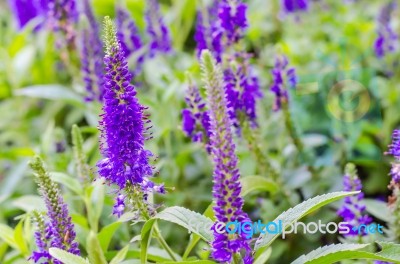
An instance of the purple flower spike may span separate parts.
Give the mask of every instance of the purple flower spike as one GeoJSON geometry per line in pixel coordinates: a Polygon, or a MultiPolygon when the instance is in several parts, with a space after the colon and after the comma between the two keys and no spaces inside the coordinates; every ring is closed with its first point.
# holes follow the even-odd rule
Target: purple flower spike
{"type": "MultiPolygon", "coordinates": [[[[80,251],[78,247],[78,243],[75,240],[76,234],[74,230],[74,226],[69,215],[67,205],[64,201],[61,195],[61,192],[57,184],[52,181],[49,174],[45,169],[42,160],[38,157],[36,157],[33,162],[30,163],[31,167],[35,173],[37,183],[39,187],[39,191],[43,199],[44,199],[47,211],[48,223],[44,224],[44,222],[40,224],[38,233],[35,236],[38,243],[38,251],[33,253],[31,258],[38,262],[42,257],[49,258],[46,249],[50,247],[55,247],[76,255],[80,255],[80,251]]],[[[62,262],[54,259],[52,263],[58,264],[62,264],[62,262]]]]}
{"type": "Polygon", "coordinates": [[[288,59],[284,56],[276,57],[275,65],[271,72],[273,79],[273,83],[270,89],[275,95],[275,99],[274,110],[277,111],[281,109],[282,103],[288,101],[288,94],[287,87],[293,88],[297,85],[297,81],[296,72],[294,68],[287,69],[288,65],[288,59]]]}
{"type": "MultiPolygon", "coordinates": [[[[201,58],[202,60],[202,71],[206,86],[207,96],[207,102],[209,107],[211,138],[210,136],[211,153],[214,165],[213,182],[213,191],[214,211],[217,221],[226,223],[230,221],[237,221],[241,222],[249,220],[248,216],[242,209],[244,201],[240,194],[241,190],[240,175],[237,165],[238,160],[235,151],[235,146],[233,142],[233,135],[231,131],[231,122],[228,113],[227,101],[225,95],[222,71],[220,67],[209,51],[203,51],[201,58]]],[[[220,234],[214,230],[214,240],[212,243],[212,255],[215,260],[225,263],[232,263],[233,255],[237,254],[242,250],[246,251],[245,263],[252,263],[251,250],[248,237],[247,239],[244,234],[227,235],[226,233],[220,234]]]]}
{"type": "Polygon", "coordinates": [[[190,83],[185,100],[188,108],[182,110],[182,124],[183,130],[186,135],[191,138],[193,142],[202,142],[206,144],[206,147],[209,151],[209,139],[210,135],[209,118],[209,114],[197,87],[190,83]]]}
{"type": "Polygon", "coordinates": [[[395,162],[392,163],[392,167],[390,173],[391,176],[394,183],[399,184],[400,182],[400,130],[395,130],[393,131],[392,138],[392,142],[389,146],[389,150],[385,154],[391,155],[395,158],[395,162]]]}
{"type": "Polygon", "coordinates": [[[395,51],[398,44],[398,36],[392,28],[390,22],[391,24],[391,16],[397,5],[396,5],[395,1],[392,1],[385,5],[384,5],[379,14],[377,21],[378,26],[377,31],[378,36],[374,43],[374,47],[375,53],[378,58],[383,58],[387,54],[395,51]]]}
{"type": "MultiPolygon", "coordinates": [[[[357,228],[361,225],[367,225],[371,223],[372,219],[366,212],[366,207],[361,203],[364,197],[364,193],[360,192],[358,195],[345,198],[343,206],[338,210],[337,214],[342,217],[344,221],[349,223],[350,232],[345,236],[362,236],[366,235],[365,230],[360,228],[361,233],[357,228]]],[[[344,191],[361,191],[362,189],[362,184],[360,180],[357,175],[357,171],[355,165],[350,163],[346,165],[345,174],[343,180],[344,187],[344,191]]]]}
{"type": "Polygon", "coordinates": [[[61,47],[66,46],[69,48],[75,48],[75,42],[76,34],[75,25],[78,20],[78,13],[76,9],[76,4],[75,0],[49,0],[48,9],[49,7],[49,24],[51,29],[55,32],[60,32],[64,40],[57,40],[57,47],[61,47]],[[65,45],[64,41],[67,43],[65,45]]]}
{"type": "Polygon", "coordinates": [[[247,119],[253,127],[257,126],[256,117],[256,101],[262,97],[262,93],[260,89],[258,78],[250,71],[252,70],[249,61],[250,56],[247,54],[236,54],[236,58],[233,65],[234,66],[224,71],[225,90],[228,102],[229,114],[233,124],[238,130],[240,132],[240,122],[243,117],[247,119]]]}
{"type": "MultiPolygon", "coordinates": [[[[104,157],[97,165],[100,177],[103,177],[108,183],[117,185],[120,191],[126,190],[125,194],[130,195],[142,196],[144,203],[147,199],[147,193],[152,191],[163,192],[164,188],[161,186],[157,186],[152,182],[147,179],[153,175],[153,167],[150,163],[149,159],[153,156],[152,152],[144,148],[148,126],[150,121],[145,113],[146,108],[140,104],[136,96],[136,92],[135,87],[131,84],[132,76],[128,69],[127,62],[120,43],[116,35],[116,31],[113,23],[108,16],[105,19],[105,38],[106,54],[104,60],[105,66],[104,87],[105,92],[102,118],[100,122],[101,129],[101,152],[104,157]]],[[[119,199],[115,208],[121,209],[121,199],[119,199]]],[[[143,212],[143,206],[139,211],[143,212]]],[[[130,201],[132,197],[128,197],[130,201]]]]}
{"type": "Polygon", "coordinates": [[[308,5],[308,0],[282,0],[281,4],[282,6],[282,10],[286,13],[295,13],[301,11],[305,11],[308,9],[309,3],[308,5]]]}
{"type": "Polygon", "coordinates": [[[84,12],[88,20],[89,27],[84,28],[82,31],[81,59],[82,57],[81,69],[86,90],[87,94],[85,98],[86,101],[90,101],[97,100],[102,101],[103,93],[103,63],[101,58],[103,57],[102,42],[100,38],[100,32],[99,25],[93,13],[89,0],[83,0],[84,8],[84,12]]]}
{"type": "Polygon", "coordinates": [[[147,32],[150,38],[150,42],[149,51],[150,57],[153,57],[157,52],[166,53],[170,52],[172,48],[171,45],[170,33],[162,18],[158,2],[157,0],[148,0],[147,3],[146,17],[147,25],[147,32]]]}
{"type": "MultiPolygon", "coordinates": [[[[117,6],[117,14],[116,18],[117,30],[117,36],[123,50],[125,56],[128,57],[128,56],[142,48],[143,44],[137,27],[134,21],[128,11],[121,6],[117,6]]],[[[143,55],[137,59],[137,68],[145,60],[143,55]]]]}
{"type": "Polygon", "coordinates": [[[236,42],[242,37],[244,32],[248,25],[246,15],[247,5],[239,0],[230,1],[226,0],[222,0],[219,8],[219,12],[218,16],[220,21],[220,24],[226,37],[227,41],[226,45],[229,46],[236,42]]]}

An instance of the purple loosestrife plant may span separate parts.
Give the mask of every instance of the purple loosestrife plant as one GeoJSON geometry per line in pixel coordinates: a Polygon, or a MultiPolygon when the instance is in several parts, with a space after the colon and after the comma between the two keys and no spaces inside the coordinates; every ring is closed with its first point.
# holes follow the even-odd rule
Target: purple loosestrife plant
{"type": "MultiPolygon", "coordinates": [[[[214,211],[217,221],[226,223],[230,221],[237,221],[241,222],[249,220],[248,216],[242,209],[244,201],[240,194],[241,190],[240,175],[237,165],[238,161],[235,151],[235,146],[233,142],[233,135],[231,131],[231,122],[228,113],[228,108],[224,90],[224,85],[222,71],[220,67],[212,56],[210,52],[206,50],[202,54],[201,58],[202,64],[202,71],[207,93],[207,100],[210,117],[210,125],[211,135],[210,139],[211,155],[213,159],[214,166],[213,181],[213,189],[214,211]]],[[[244,263],[252,263],[251,252],[249,241],[244,235],[220,233],[214,231],[214,240],[212,243],[212,255],[215,260],[225,263],[232,263],[233,260],[241,250],[246,250],[246,255],[244,258],[244,263]]]]}
{"type": "MultiPolygon", "coordinates": [[[[141,49],[143,46],[139,31],[133,19],[128,11],[124,7],[117,5],[116,14],[117,36],[123,50],[125,57],[127,57],[141,49]]],[[[140,66],[144,60],[144,55],[140,55],[137,59],[136,67],[137,71],[134,72],[139,72],[140,66]]]]}
{"type": "MultiPolygon", "coordinates": [[[[105,40],[106,54],[104,60],[105,66],[104,87],[105,92],[102,118],[100,122],[101,130],[101,151],[104,157],[97,165],[100,177],[105,178],[108,183],[118,185],[118,192],[125,192],[125,195],[138,195],[142,197],[128,198],[134,203],[133,206],[142,216],[147,216],[147,198],[149,193],[153,191],[164,192],[163,186],[158,186],[147,179],[153,175],[153,168],[149,160],[154,155],[143,147],[146,139],[147,126],[150,121],[144,111],[147,109],[139,103],[136,97],[136,91],[134,87],[131,83],[132,79],[132,75],[128,69],[127,62],[120,43],[116,36],[116,31],[113,23],[107,16],[105,19],[105,40]]],[[[119,209],[122,201],[117,201],[114,210],[120,215],[119,209]]]]}
{"type": "MultiPolygon", "coordinates": [[[[344,199],[344,203],[337,213],[344,221],[349,223],[350,232],[346,236],[352,237],[353,236],[362,236],[366,235],[365,230],[359,234],[358,229],[358,225],[367,225],[371,223],[372,219],[366,212],[366,206],[362,202],[365,193],[361,192],[355,196],[345,197],[344,199]]],[[[354,164],[348,163],[345,169],[345,174],[343,180],[344,187],[344,191],[362,191],[362,185],[361,181],[358,176],[356,168],[354,164]]]]}
{"type": "Polygon", "coordinates": [[[288,102],[288,93],[287,88],[294,88],[297,84],[297,80],[295,68],[288,68],[288,63],[289,65],[288,59],[284,56],[277,56],[275,60],[275,65],[271,72],[273,78],[273,82],[270,89],[275,95],[275,101],[273,110],[277,111],[282,108],[282,104],[288,102]]]}
{"type": "Polygon", "coordinates": [[[100,30],[99,25],[93,13],[91,5],[89,0],[83,0],[84,9],[84,13],[88,21],[88,26],[82,30],[81,47],[81,69],[86,90],[86,95],[85,100],[90,101],[97,100],[102,101],[103,93],[103,64],[102,59],[103,55],[102,42],[100,38],[100,30]]]}
{"type": "Polygon", "coordinates": [[[146,2],[147,6],[145,15],[147,24],[146,30],[148,34],[150,40],[149,45],[149,54],[151,58],[158,52],[163,53],[167,53],[171,51],[172,45],[169,31],[163,19],[158,2],[158,0],[147,0],[146,2]]]}
{"type": "MultiPolygon", "coordinates": [[[[42,257],[50,260],[49,255],[47,251],[48,247],[55,247],[76,255],[80,255],[80,251],[78,247],[78,243],[75,240],[76,234],[74,230],[74,226],[69,215],[67,205],[64,201],[61,195],[61,192],[58,185],[51,180],[49,173],[45,170],[43,162],[38,156],[30,164],[30,165],[35,174],[36,181],[39,187],[39,192],[45,202],[48,221],[44,222],[39,225],[38,233],[36,234],[38,251],[35,251],[31,257],[36,263],[40,263],[42,257]],[[38,240],[38,237],[45,238],[45,241],[38,240]],[[47,240],[48,244],[42,242],[46,242],[47,240]]],[[[62,264],[62,262],[52,258],[53,264],[62,264]]]]}
{"type": "Polygon", "coordinates": [[[205,143],[206,147],[209,153],[209,139],[210,135],[209,120],[209,113],[206,109],[206,105],[202,98],[198,89],[194,84],[190,81],[185,100],[188,107],[182,110],[182,127],[185,134],[192,139],[193,142],[201,142],[205,143]]]}
{"type": "Polygon", "coordinates": [[[391,25],[391,16],[397,5],[394,0],[389,2],[389,3],[383,6],[381,10],[377,19],[377,33],[378,35],[375,41],[374,46],[375,53],[378,58],[383,58],[387,54],[395,51],[398,44],[398,36],[393,29],[391,25]]]}

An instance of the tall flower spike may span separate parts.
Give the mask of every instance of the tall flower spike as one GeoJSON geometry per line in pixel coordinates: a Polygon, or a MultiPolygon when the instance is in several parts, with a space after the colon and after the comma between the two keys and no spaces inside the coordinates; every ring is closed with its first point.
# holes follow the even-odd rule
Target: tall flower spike
{"type": "Polygon", "coordinates": [[[284,13],[294,13],[302,11],[306,11],[308,8],[309,4],[308,1],[310,0],[281,0],[282,9],[284,13]]]}
{"type": "Polygon", "coordinates": [[[221,27],[223,30],[225,38],[226,36],[226,41],[225,45],[229,46],[238,41],[243,36],[244,32],[248,25],[247,23],[247,19],[246,15],[247,5],[240,0],[222,0],[219,7],[219,11],[218,15],[220,22],[221,27]]]}
{"type": "Polygon", "coordinates": [[[388,53],[395,51],[398,44],[398,36],[392,28],[391,24],[391,16],[397,5],[396,5],[395,1],[390,1],[389,3],[383,6],[381,10],[377,19],[377,32],[378,36],[374,43],[374,47],[375,53],[378,58],[382,58],[388,53]]]}
{"type": "MultiPolygon", "coordinates": [[[[214,211],[217,221],[226,223],[230,221],[237,221],[241,222],[249,220],[248,216],[242,209],[244,201],[240,194],[241,190],[240,175],[237,165],[238,160],[235,151],[235,147],[231,130],[231,123],[228,114],[227,101],[225,97],[223,78],[222,72],[220,66],[212,56],[208,50],[202,52],[201,60],[202,72],[205,83],[207,94],[207,101],[210,113],[210,128],[212,132],[210,140],[211,148],[211,155],[213,159],[214,166],[213,181],[213,189],[214,211]]],[[[252,263],[250,241],[242,234],[220,234],[214,230],[214,240],[212,243],[212,255],[215,260],[225,263],[231,263],[233,256],[237,254],[242,250],[246,250],[246,255],[244,258],[244,263],[252,263]]]]}
{"type": "Polygon", "coordinates": [[[204,103],[199,91],[197,87],[189,80],[189,84],[187,92],[187,95],[185,99],[187,107],[182,110],[182,124],[183,130],[186,135],[191,138],[193,142],[202,142],[206,144],[206,147],[209,151],[209,139],[210,135],[209,122],[209,114],[204,103]]]}
{"type": "MultiPolygon", "coordinates": [[[[350,232],[345,236],[362,236],[366,235],[365,230],[361,230],[361,234],[357,228],[361,225],[367,225],[371,223],[372,219],[366,212],[366,207],[361,203],[364,197],[364,193],[360,192],[358,195],[345,198],[343,206],[338,210],[337,214],[342,217],[344,221],[349,223],[350,232]]],[[[344,187],[344,191],[361,191],[362,189],[362,184],[357,174],[357,171],[355,165],[351,163],[347,163],[345,170],[345,174],[343,180],[344,187]]]]}
{"type": "Polygon", "coordinates": [[[75,47],[75,42],[76,36],[75,25],[78,19],[78,13],[76,9],[76,4],[75,0],[49,0],[48,4],[49,14],[49,23],[50,27],[54,32],[58,32],[62,34],[62,39],[57,41],[57,47],[60,48],[64,46],[66,41],[66,46],[71,49],[75,47]]]}
{"type": "Polygon", "coordinates": [[[295,68],[288,68],[288,59],[284,56],[277,56],[275,61],[275,65],[271,72],[273,79],[273,83],[270,89],[275,95],[275,99],[274,110],[277,111],[281,109],[282,103],[287,102],[288,98],[288,93],[287,88],[294,88],[297,83],[297,79],[296,75],[295,68]]]}
{"type": "MultiPolygon", "coordinates": [[[[39,192],[43,199],[44,199],[47,211],[49,230],[44,231],[43,227],[41,232],[44,232],[49,236],[50,246],[62,249],[68,252],[76,255],[80,255],[80,251],[78,247],[78,244],[75,240],[76,234],[74,230],[74,226],[69,215],[67,205],[64,201],[61,195],[61,192],[58,185],[51,180],[49,173],[45,170],[43,162],[38,156],[29,164],[35,173],[35,178],[39,188],[39,192]]],[[[62,264],[62,262],[54,259],[52,263],[58,264],[62,264]]],[[[38,243],[39,251],[43,249],[43,245],[38,243]]],[[[32,257],[36,258],[39,256],[34,254],[32,257]]],[[[40,237],[44,236],[41,233],[40,237]]],[[[45,253],[44,257],[47,257],[45,253]]]]}
{"type": "Polygon", "coordinates": [[[150,40],[149,49],[149,53],[151,57],[155,55],[158,52],[164,53],[168,53],[171,49],[171,40],[169,31],[162,17],[159,6],[157,0],[149,0],[145,2],[147,3],[146,16],[145,14],[147,25],[147,32],[149,36],[150,40]]]}
{"type": "Polygon", "coordinates": [[[51,259],[51,255],[49,253],[51,233],[51,231],[50,227],[45,221],[44,215],[37,211],[33,211],[32,213],[33,223],[34,221],[37,225],[35,235],[34,233],[35,242],[37,246],[37,250],[33,252],[30,258],[28,259],[31,259],[36,263],[43,260],[49,261],[51,259]]]}
{"type": "Polygon", "coordinates": [[[82,30],[81,57],[82,59],[81,68],[87,94],[85,98],[86,101],[90,101],[97,100],[101,101],[103,96],[103,64],[102,59],[103,55],[102,42],[100,38],[100,32],[99,25],[93,13],[89,0],[83,0],[84,9],[84,13],[87,18],[88,22],[88,26],[82,30]]]}
{"type": "MultiPolygon", "coordinates": [[[[119,40],[125,56],[128,57],[128,56],[142,48],[143,44],[140,36],[139,31],[134,21],[128,11],[121,6],[117,5],[116,14],[117,34],[118,40],[119,40]]],[[[138,68],[144,59],[144,55],[138,57],[136,67],[138,68]]]]}
{"type": "Polygon", "coordinates": [[[220,63],[223,49],[222,44],[222,38],[223,32],[220,26],[218,17],[219,1],[213,1],[211,6],[197,12],[196,26],[194,38],[197,44],[196,48],[198,57],[200,57],[202,51],[207,49],[211,51],[219,63],[220,63]]]}
{"type": "Polygon", "coordinates": [[[392,167],[390,173],[392,179],[395,184],[400,184],[400,130],[395,130],[393,131],[392,138],[392,142],[389,146],[389,150],[384,154],[391,155],[395,158],[395,162],[392,163],[392,167]]]}
{"type": "Polygon", "coordinates": [[[225,90],[228,102],[229,111],[230,117],[239,134],[240,134],[240,124],[247,121],[253,127],[257,126],[256,117],[256,101],[262,97],[262,93],[260,89],[258,79],[251,71],[252,70],[249,61],[249,54],[241,53],[237,53],[231,64],[231,67],[224,71],[225,90]]]}
{"type": "Polygon", "coordinates": [[[104,60],[106,67],[104,81],[104,88],[105,92],[102,119],[100,122],[101,129],[101,149],[104,159],[98,162],[99,175],[104,178],[110,183],[118,186],[120,191],[127,189],[143,192],[144,199],[147,200],[147,193],[153,191],[164,192],[163,186],[157,186],[152,182],[147,179],[153,175],[153,168],[148,160],[154,155],[144,148],[145,136],[147,130],[146,126],[150,121],[144,113],[145,107],[140,104],[136,97],[136,91],[134,87],[131,83],[133,75],[129,72],[126,59],[123,53],[121,45],[116,36],[116,30],[114,25],[110,18],[106,17],[104,22],[105,32],[105,44],[106,54],[104,60]]]}

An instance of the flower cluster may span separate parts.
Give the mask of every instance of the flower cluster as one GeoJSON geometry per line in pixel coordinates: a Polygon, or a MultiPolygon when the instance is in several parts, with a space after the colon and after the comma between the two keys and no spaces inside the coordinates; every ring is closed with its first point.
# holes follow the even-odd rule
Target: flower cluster
{"type": "MultiPolygon", "coordinates": [[[[134,52],[138,50],[143,46],[141,38],[137,27],[134,21],[129,13],[126,9],[121,6],[117,6],[116,13],[117,36],[120,43],[125,56],[127,57],[134,52]]],[[[143,62],[143,56],[138,57],[138,63],[143,62]]]]}
{"type": "MultiPolygon", "coordinates": [[[[74,226],[69,215],[67,205],[64,201],[61,195],[61,192],[57,184],[52,181],[49,174],[45,169],[42,161],[38,156],[30,164],[35,174],[37,183],[39,187],[39,191],[45,202],[48,221],[42,220],[38,217],[38,230],[35,235],[38,248],[38,251],[33,252],[31,258],[37,263],[44,259],[50,260],[51,258],[47,250],[51,247],[54,247],[62,249],[76,255],[80,255],[78,244],[75,240],[76,234],[74,230],[74,226]]],[[[63,262],[53,259],[51,263],[60,264],[63,262]]]]}
{"type": "Polygon", "coordinates": [[[374,43],[374,47],[375,53],[378,58],[382,58],[388,53],[395,51],[398,44],[398,36],[392,28],[390,22],[391,24],[391,18],[392,14],[396,7],[395,1],[390,1],[388,4],[384,5],[380,12],[377,20],[378,22],[378,26],[377,30],[378,36],[374,43]]]}
{"type": "Polygon", "coordinates": [[[93,13],[89,0],[83,0],[84,9],[84,13],[87,18],[89,27],[84,28],[82,31],[81,57],[82,59],[81,67],[84,83],[85,81],[86,95],[85,100],[88,101],[98,100],[101,101],[103,96],[103,87],[102,83],[103,79],[103,64],[102,59],[103,55],[102,42],[100,38],[100,30],[99,25],[93,13]]]}
{"type": "Polygon", "coordinates": [[[388,154],[391,155],[395,158],[396,162],[392,163],[392,167],[390,173],[391,176],[394,183],[399,184],[400,184],[400,130],[394,130],[392,136],[392,142],[389,146],[389,150],[384,154],[388,154]]]}
{"type": "Polygon", "coordinates": [[[144,111],[147,109],[139,103],[136,97],[136,91],[134,87],[131,83],[133,75],[129,72],[126,60],[120,43],[116,36],[116,31],[112,21],[107,17],[105,20],[105,38],[106,54],[104,60],[105,65],[104,88],[105,92],[102,119],[100,122],[101,128],[101,137],[103,141],[101,144],[102,153],[105,158],[98,162],[99,175],[104,178],[110,183],[117,185],[120,191],[131,186],[140,186],[144,193],[154,190],[163,192],[162,186],[155,186],[153,182],[149,181],[147,178],[153,175],[153,168],[149,161],[153,154],[144,148],[146,137],[147,125],[150,121],[144,111]]]}
{"type": "MultiPolygon", "coordinates": [[[[358,235],[358,230],[351,229],[360,225],[367,225],[372,222],[372,218],[365,212],[366,206],[361,203],[364,197],[364,193],[360,192],[358,195],[345,198],[343,206],[338,210],[337,214],[342,217],[344,221],[350,223],[350,233],[346,236],[354,236],[358,235]]],[[[357,174],[356,166],[350,163],[346,165],[344,179],[343,177],[344,191],[362,191],[362,184],[357,174]]],[[[365,236],[365,233],[361,234],[365,236]]]]}
{"type": "Polygon", "coordinates": [[[147,23],[147,32],[150,38],[150,42],[149,47],[150,51],[149,52],[150,57],[154,56],[157,52],[164,53],[168,53],[171,49],[171,41],[169,32],[167,27],[164,22],[159,9],[160,9],[157,0],[147,0],[147,6],[146,15],[145,15],[147,23]]]}
{"type": "Polygon", "coordinates": [[[201,96],[197,87],[191,83],[187,92],[187,95],[185,99],[188,108],[182,110],[182,124],[183,130],[186,135],[191,138],[193,142],[202,142],[206,144],[208,151],[209,149],[208,144],[210,134],[209,123],[209,113],[206,109],[205,110],[206,106],[201,96]]]}
{"type": "Polygon", "coordinates": [[[256,100],[262,97],[262,93],[260,89],[258,78],[251,72],[252,69],[249,63],[249,56],[245,53],[238,53],[232,62],[232,66],[224,71],[225,91],[228,102],[229,114],[234,126],[240,131],[240,125],[244,119],[249,121],[251,126],[254,127],[257,125],[256,118],[256,100]]]}
{"type": "Polygon", "coordinates": [[[63,40],[58,40],[57,45],[58,47],[62,47],[65,45],[64,41],[65,41],[68,48],[72,48],[75,47],[75,41],[76,35],[75,24],[78,20],[78,13],[75,0],[48,0],[49,20],[49,24],[51,29],[55,32],[60,32],[63,38],[63,40]]]}
{"type": "MultiPolygon", "coordinates": [[[[240,175],[237,165],[238,160],[235,151],[235,147],[231,130],[231,123],[228,114],[228,110],[227,101],[225,95],[222,70],[209,51],[203,51],[202,57],[202,70],[207,92],[207,101],[210,113],[210,126],[211,134],[210,141],[211,153],[214,165],[213,182],[213,189],[214,211],[217,221],[226,223],[230,221],[245,221],[249,219],[248,216],[242,209],[244,201],[240,194],[241,190],[240,175]]],[[[243,234],[239,235],[229,235],[225,233],[221,234],[214,232],[214,240],[212,243],[212,255],[215,260],[226,263],[231,263],[234,254],[238,253],[242,250],[246,250],[246,255],[244,258],[244,263],[252,263],[251,250],[248,239],[243,234]]]]}
{"type": "Polygon", "coordinates": [[[275,60],[275,65],[271,72],[273,77],[273,83],[270,89],[275,95],[275,99],[274,108],[275,111],[281,110],[282,104],[288,101],[288,94],[287,87],[294,88],[297,84],[297,78],[295,68],[288,68],[288,63],[289,65],[288,59],[284,56],[277,56],[275,60]]]}
{"type": "Polygon", "coordinates": [[[283,12],[286,13],[294,13],[298,12],[305,11],[307,10],[309,5],[308,0],[281,0],[281,4],[283,12]]]}
{"type": "Polygon", "coordinates": [[[246,15],[247,5],[239,0],[230,1],[226,0],[222,0],[219,7],[219,13],[218,15],[223,34],[225,37],[225,46],[229,46],[239,41],[243,37],[244,32],[248,25],[246,15]]]}

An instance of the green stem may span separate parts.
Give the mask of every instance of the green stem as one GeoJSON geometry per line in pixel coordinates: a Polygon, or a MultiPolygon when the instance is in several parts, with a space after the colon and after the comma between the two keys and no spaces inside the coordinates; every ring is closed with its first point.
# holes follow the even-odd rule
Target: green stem
{"type": "Polygon", "coordinates": [[[158,228],[157,224],[155,224],[154,231],[154,233],[159,243],[167,252],[169,256],[170,256],[173,261],[178,261],[175,256],[173,251],[169,246],[162,236],[158,228]]]}
{"type": "Polygon", "coordinates": [[[307,165],[307,167],[310,172],[313,179],[319,178],[316,170],[311,164],[312,159],[309,154],[306,151],[303,143],[297,130],[295,126],[290,112],[289,105],[288,101],[285,102],[282,102],[282,110],[284,115],[285,125],[289,134],[293,141],[293,143],[298,151],[301,157],[303,158],[307,165]]]}

